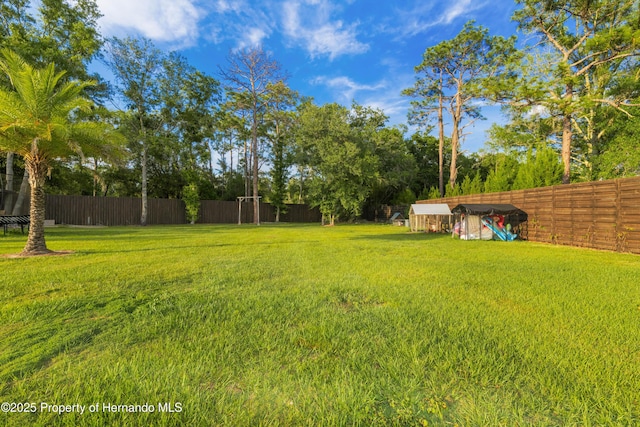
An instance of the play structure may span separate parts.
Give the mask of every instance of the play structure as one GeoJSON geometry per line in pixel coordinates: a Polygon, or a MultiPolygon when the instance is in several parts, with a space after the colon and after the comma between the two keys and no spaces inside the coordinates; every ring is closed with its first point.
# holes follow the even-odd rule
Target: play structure
{"type": "Polygon", "coordinates": [[[414,232],[422,231],[427,232],[436,232],[447,231],[450,229],[451,221],[451,212],[447,204],[424,204],[420,203],[418,204],[412,204],[409,213],[409,220],[411,231],[414,232]]]}
{"type": "Polygon", "coordinates": [[[500,215],[496,215],[492,217],[486,216],[481,219],[483,225],[489,229],[493,232],[494,236],[501,240],[506,241],[512,241],[517,238],[517,234],[510,232],[511,225],[507,223],[507,227],[504,226],[504,216],[500,215]]]}
{"type": "Polygon", "coordinates": [[[453,208],[451,212],[454,214],[454,226],[452,232],[452,236],[457,236],[463,240],[493,240],[512,241],[518,238],[523,239],[527,239],[527,214],[521,210],[512,205],[506,204],[460,204],[453,208]]]}

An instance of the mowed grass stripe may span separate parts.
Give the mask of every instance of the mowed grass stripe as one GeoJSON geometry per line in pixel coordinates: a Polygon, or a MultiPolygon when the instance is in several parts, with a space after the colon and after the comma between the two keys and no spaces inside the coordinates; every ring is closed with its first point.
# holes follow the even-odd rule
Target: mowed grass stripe
{"type": "MultiPolygon", "coordinates": [[[[444,236],[407,233],[402,227],[353,225],[325,228],[314,225],[268,225],[259,226],[182,226],[79,229],[58,227],[47,231],[51,249],[76,251],[68,256],[0,260],[2,270],[0,328],[0,400],[20,402],[147,404],[181,402],[181,413],[150,413],[0,414],[0,420],[7,425],[515,425],[633,425],[640,422],[640,291],[638,284],[640,257],[521,242],[463,242],[444,236]]],[[[0,241],[1,253],[19,252],[25,237],[12,234],[0,241]]]]}

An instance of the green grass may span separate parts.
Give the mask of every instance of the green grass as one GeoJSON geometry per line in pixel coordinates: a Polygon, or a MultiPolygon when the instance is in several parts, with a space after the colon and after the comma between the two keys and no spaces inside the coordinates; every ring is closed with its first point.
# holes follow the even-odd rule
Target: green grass
{"type": "MultiPolygon", "coordinates": [[[[336,425],[587,426],[640,425],[640,257],[523,242],[465,242],[442,236],[407,233],[405,228],[367,225],[324,228],[317,225],[267,225],[255,226],[183,226],[132,228],[55,228],[46,230],[50,249],[76,251],[70,256],[0,260],[0,402],[35,402],[37,413],[0,413],[0,425],[87,426],[120,425],[332,426],[336,425]],[[41,403],[86,405],[85,413],[57,414],[41,410],[41,403]],[[147,403],[157,409],[152,413],[107,412],[102,405],[141,405],[147,403]],[[176,412],[159,412],[158,404],[170,403],[176,412]],[[98,412],[88,413],[90,404],[99,404],[98,412]]],[[[26,238],[17,232],[0,238],[0,253],[19,253],[26,238]]]]}

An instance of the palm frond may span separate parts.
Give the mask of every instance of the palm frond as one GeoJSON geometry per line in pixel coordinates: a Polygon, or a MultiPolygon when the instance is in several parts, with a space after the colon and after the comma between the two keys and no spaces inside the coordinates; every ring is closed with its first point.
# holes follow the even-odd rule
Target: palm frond
{"type": "Polygon", "coordinates": [[[9,77],[10,82],[13,86],[15,76],[19,70],[23,70],[24,68],[29,66],[23,58],[12,50],[5,48],[0,49],[0,70],[9,77]]]}
{"type": "Polygon", "coordinates": [[[79,122],[74,125],[69,140],[70,148],[82,156],[116,160],[124,156],[125,150],[126,138],[111,125],[106,123],[98,122],[79,122]]]}
{"type": "Polygon", "coordinates": [[[16,54],[3,48],[0,52],[0,68],[10,79],[13,91],[0,88],[0,149],[9,149],[26,157],[36,153],[49,159],[66,157],[74,153],[82,154],[84,149],[93,152],[99,152],[100,144],[104,145],[112,140],[116,141],[117,137],[110,134],[108,128],[112,125],[83,122],[78,122],[73,113],[79,110],[89,111],[94,104],[83,95],[86,88],[96,84],[92,81],[64,81],[65,71],[57,72],[53,64],[37,69],[32,67],[16,54]]]}

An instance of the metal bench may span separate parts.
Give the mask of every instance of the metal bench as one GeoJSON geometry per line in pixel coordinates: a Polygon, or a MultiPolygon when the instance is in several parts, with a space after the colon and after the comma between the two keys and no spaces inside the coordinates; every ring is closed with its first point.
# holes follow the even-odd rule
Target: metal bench
{"type": "Polygon", "coordinates": [[[30,215],[17,215],[15,216],[0,216],[0,224],[2,224],[4,232],[4,235],[6,235],[9,226],[12,225],[20,226],[23,234],[24,234],[24,228],[25,224],[28,227],[30,223],[30,215]]]}

